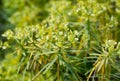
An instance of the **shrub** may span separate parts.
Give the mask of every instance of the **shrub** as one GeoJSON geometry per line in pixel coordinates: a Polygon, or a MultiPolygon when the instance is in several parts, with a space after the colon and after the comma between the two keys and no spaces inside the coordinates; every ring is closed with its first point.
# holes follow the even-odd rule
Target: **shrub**
{"type": "MultiPolygon", "coordinates": [[[[29,80],[54,81],[87,81],[108,81],[110,80],[115,81],[119,81],[120,77],[120,68],[118,64],[119,62],[119,58],[117,58],[120,54],[119,31],[120,33],[119,26],[119,1],[105,1],[107,2],[102,1],[94,0],[96,1],[90,0],[62,0],[58,1],[50,0],[47,4],[47,0],[46,0],[42,6],[39,6],[39,0],[31,1],[26,1],[23,0],[19,1],[10,1],[15,5],[10,5],[9,3],[5,3],[5,8],[10,6],[14,11],[7,11],[13,13],[9,18],[9,21],[16,26],[15,29],[7,31],[1,36],[6,37],[6,41],[1,43],[1,49],[6,50],[10,53],[6,55],[6,59],[9,59],[9,55],[14,58],[15,55],[16,60],[12,60],[16,64],[14,72],[18,69],[18,74],[17,78],[19,79],[18,76],[22,77],[21,74],[23,74],[23,81],[29,80]],[[17,2],[22,4],[20,6],[16,6],[17,2]],[[33,9],[33,12],[30,10],[33,9]]],[[[7,66],[2,62],[3,67],[7,66]]],[[[3,79],[3,73],[1,77],[3,79]]],[[[12,72],[12,70],[9,71],[12,72]]]]}

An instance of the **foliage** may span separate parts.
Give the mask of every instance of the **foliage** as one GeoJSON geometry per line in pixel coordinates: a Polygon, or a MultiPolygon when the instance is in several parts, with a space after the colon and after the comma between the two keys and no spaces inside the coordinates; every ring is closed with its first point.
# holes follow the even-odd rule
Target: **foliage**
{"type": "Polygon", "coordinates": [[[41,80],[42,81],[96,81],[119,81],[120,77],[120,66],[118,65],[120,62],[120,40],[119,36],[120,32],[120,26],[119,22],[120,12],[119,6],[120,2],[119,0],[107,0],[106,2],[103,0],[45,0],[36,0],[32,1],[28,0],[4,0],[2,6],[8,17],[7,20],[16,27],[11,29],[7,29],[2,35],[6,40],[0,41],[0,45],[1,51],[7,51],[3,53],[6,54],[4,59],[1,63],[0,72],[0,80],[5,81],[7,80],[12,81],[20,80],[25,81],[29,81],[33,80],[37,81],[41,80]]]}

